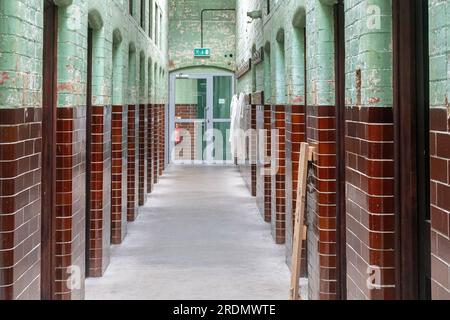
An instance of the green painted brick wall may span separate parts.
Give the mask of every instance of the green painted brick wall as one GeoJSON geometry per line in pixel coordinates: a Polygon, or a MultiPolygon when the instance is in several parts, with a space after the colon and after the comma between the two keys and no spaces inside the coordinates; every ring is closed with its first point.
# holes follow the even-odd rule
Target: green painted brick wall
{"type": "Polygon", "coordinates": [[[344,1],[345,8],[346,68],[346,105],[353,106],[357,105],[366,106],[377,106],[392,107],[393,102],[392,73],[393,56],[392,51],[392,4],[391,0],[373,0],[363,1],[344,1]],[[359,70],[361,75],[361,85],[359,86],[357,81],[359,70]]]}
{"type": "MultiPolygon", "coordinates": [[[[93,103],[98,105],[133,103],[162,103],[167,101],[168,36],[168,0],[146,0],[146,17],[144,28],[140,27],[140,0],[134,0],[134,17],[128,16],[128,0],[58,0],[58,40],[58,107],[86,105],[87,49],[87,34],[88,26],[94,29],[93,38],[94,48],[93,93],[93,103]],[[152,35],[149,35],[148,19],[150,3],[157,4],[161,15],[159,42],[155,44],[155,18],[153,18],[152,35]],[[136,49],[135,79],[128,80],[128,57],[130,42],[136,49]],[[116,57],[113,64],[113,39],[116,39],[116,57]],[[140,56],[143,52],[145,66],[140,67],[140,56]],[[144,76],[139,75],[141,70],[145,72],[144,76]]],[[[0,108],[33,107],[40,107],[42,103],[42,84],[43,0],[1,0],[0,5],[0,108]]],[[[153,17],[156,10],[152,10],[153,17]]]]}
{"type": "Polygon", "coordinates": [[[430,55],[430,103],[431,107],[448,107],[448,99],[450,95],[450,1],[438,0],[429,0],[429,43],[430,47],[429,51],[430,55]]]}
{"type": "Polygon", "coordinates": [[[235,12],[232,11],[204,12],[204,46],[213,50],[210,58],[194,58],[194,48],[201,48],[201,12],[205,9],[234,9],[236,4],[236,0],[223,0],[219,1],[203,0],[169,0],[169,18],[170,22],[169,31],[169,48],[170,46],[169,58],[170,70],[175,70],[190,67],[214,67],[231,70],[234,70],[235,64],[235,36],[236,32],[235,28],[236,24],[235,12]]]}
{"type": "Polygon", "coordinates": [[[43,39],[42,30],[43,8],[42,1],[16,0],[18,1],[6,0],[0,1],[0,108],[10,108],[19,106],[26,107],[37,107],[42,105],[42,96],[41,92],[42,82],[41,59],[42,61],[42,43],[43,39]]]}
{"type": "MultiPolygon", "coordinates": [[[[270,13],[267,15],[267,1],[257,0],[242,0],[237,2],[237,65],[251,58],[252,45],[258,49],[264,46],[270,50],[270,55],[266,55],[264,63],[256,66],[256,80],[253,72],[248,73],[238,80],[237,88],[238,92],[247,92],[265,90],[266,100],[275,103],[305,104],[305,67],[307,74],[307,100],[310,105],[335,105],[334,58],[334,25],[333,8],[334,0],[285,0],[271,1],[270,13]],[[248,24],[247,11],[262,10],[263,18],[248,24]],[[277,36],[284,33],[284,64],[277,36]],[[306,67],[304,59],[305,32],[306,30],[306,67]]],[[[346,105],[354,105],[358,103],[365,106],[392,106],[392,49],[391,0],[344,0],[346,23],[346,105]],[[374,16],[373,5],[380,9],[375,18],[379,20],[379,28],[371,28],[370,19],[374,16]],[[356,71],[361,70],[361,89],[359,94],[356,88],[356,71]],[[361,101],[356,100],[361,95],[361,101]]]]}
{"type": "Polygon", "coordinates": [[[257,0],[237,0],[237,55],[236,60],[238,65],[251,58],[252,46],[258,50],[265,46],[266,50],[263,63],[256,65],[256,74],[251,72],[244,75],[237,83],[237,91],[248,93],[254,91],[265,91],[266,102],[281,103],[304,104],[305,99],[304,74],[305,70],[304,55],[305,4],[305,0],[285,0],[271,1],[270,13],[267,8],[267,1],[257,0]],[[249,23],[251,19],[247,17],[247,12],[261,10],[263,15],[263,19],[256,19],[249,23]],[[284,39],[282,44],[277,40],[277,36],[283,35],[284,39]],[[284,47],[284,56],[279,50],[284,47]]]}

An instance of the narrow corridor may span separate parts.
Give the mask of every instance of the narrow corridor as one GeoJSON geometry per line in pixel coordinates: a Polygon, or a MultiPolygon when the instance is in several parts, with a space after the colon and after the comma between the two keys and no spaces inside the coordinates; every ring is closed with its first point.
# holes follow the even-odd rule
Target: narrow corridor
{"type": "Polygon", "coordinates": [[[130,299],[243,299],[288,299],[290,273],[285,261],[285,248],[274,244],[271,240],[270,225],[263,222],[237,168],[208,166],[190,167],[170,166],[144,207],[140,207],[138,219],[129,226],[127,238],[121,246],[113,246],[111,253],[111,263],[103,278],[90,278],[86,280],[86,299],[111,299],[115,300],[130,299]]]}

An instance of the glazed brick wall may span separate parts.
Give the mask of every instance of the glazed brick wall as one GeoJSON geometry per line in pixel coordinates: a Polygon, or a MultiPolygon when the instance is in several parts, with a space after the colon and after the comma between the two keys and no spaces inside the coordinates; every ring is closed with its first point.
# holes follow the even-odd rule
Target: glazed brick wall
{"type": "Polygon", "coordinates": [[[183,104],[177,104],[175,108],[175,117],[182,119],[197,119],[197,105],[195,104],[187,104],[189,105],[183,104]]]}
{"type": "MultiPolygon", "coordinates": [[[[300,149],[301,143],[306,141],[305,112],[305,107],[298,105],[288,105],[286,108],[286,180],[286,220],[286,258],[289,266],[291,265],[292,253],[293,236],[295,216],[297,192],[298,180],[298,170],[300,154],[300,149]]],[[[306,276],[307,271],[306,258],[306,246],[303,247],[302,253],[302,257],[301,261],[302,265],[302,277],[306,276]]]]}
{"type": "Polygon", "coordinates": [[[251,131],[250,142],[250,151],[249,149],[250,155],[250,189],[252,196],[256,197],[256,174],[257,168],[256,170],[257,164],[257,135],[256,126],[257,128],[256,119],[256,105],[252,104],[250,112],[250,127],[251,131]]]}
{"type": "Polygon", "coordinates": [[[85,255],[85,208],[86,156],[86,107],[62,107],[57,109],[57,152],[56,159],[57,163],[56,202],[56,298],[61,300],[84,299],[85,255]],[[81,283],[79,288],[70,288],[70,275],[75,272],[81,274],[81,283]]]}
{"type": "Polygon", "coordinates": [[[41,132],[42,110],[38,108],[20,108],[16,109],[0,109],[0,252],[0,300],[23,299],[40,299],[40,251],[41,235],[40,230],[41,208],[41,151],[42,145],[41,132]]]}
{"type": "Polygon", "coordinates": [[[147,113],[147,105],[141,104],[139,107],[139,139],[139,180],[138,191],[139,205],[142,206],[146,204],[147,198],[147,132],[148,128],[147,113]]]}
{"type": "Polygon", "coordinates": [[[347,235],[347,293],[348,299],[395,299],[395,257],[394,245],[395,237],[394,172],[393,113],[392,108],[384,107],[346,107],[346,182],[347,196],[346,213],[347,235]],[[366,284],[368,278],[367,269],[370,266],[380,267],[380,281],[381,289],[370,290],[366,284]]]}
{"type": "MultiPolygon", "coordinates": [[[[196,160],[200,160],[203,158],[203,154],[198,154],[198,151],[200,151],[204,148],[197,148],[198,142],[203,142],[202,130],[196,130],[196,125],[193,123],[176,123],[176,128],[185,131],[189,133],[191,138],[191,154],[189,159],[193,161],[196,160]]],[[[175,117],[182,119],[197,119],[197,105],[192,104],[188,105],[184,105],[178,104],[176,107],[176,112],[175,117]]],[[[187,159],[186,155],[184,154],[185,150],[179,151],[177,149],[176,159],[187,159]]]]}
{"type": "Polygon", "coordinates": [[[139,152],[139,143],[138,138],[139,134],[138,130],[139,124],[139,108],[135,105],[128,105],[128,156],[127,187],[128,191],[127,198],[127,218],[130,223],[135,220],[138,214],[138,199],[139,167],[138,168],[139,160],[138,154],[139,152]]]}
{"type": "Polygon", "coordinates": [[[128,158],[127,145],[128,117],[128,107],[126,106],[116,105],[112,107],[112,145],[111,161],[112,165],[111,184],[111,243],[116,245],[121,244],[125,237],[127,230],[127,156],[128,158]]]}
{"type": "Polygon", "coordinates": [[[312,105],[307,107],[307,141],[311,147],[315,147],[315,160],[309,169],[308,174],[307,205],[306,223],[308,227],[307,238],[307,252],[309,287],[309,298],[314,299],[327,300],[336,299],[336,284],[337,280],[336,269],[336,136],[335,106],[322,106],[312,105]]]}
{"type": "Polygon", "coordinates": [[[151,104],[149,104],[147,108],[148,129],[146,135],[147,133],[147,189],[147,193],[149,194],[153,192],[153,165],[154,167],[153,160],[153,152],[152,154],[153,146],[153,136],[154,132],[153,125],[154,127],[153,114],[153,109],[151,104]]]}
{"type": "Polygon", "coordinates": [[[450,198],[450,120],[448,108],[444,107],[442,108],[434,107],[430,109],[430,124],[431,188],[431,259],[432,281],[432,295],[433,299],[441,299],[450,300],[450,198]]]}
{"type": "Polygon", "coordinates": [[[164,170],[165,170],[165,105],[159,105],[159,111],[160,115],[159,122],[159,127],[160,131],[159,136],[159,173],[160,177],[162,175],[164,170]]]}
{"type": "Polygon", "coordinates": [[[154,182],[156,185],[159,181],[159,170],[160,162],[159,158],[160,156],[159,152],[160,140],[160,115],[159,108],[157,104],[156,104],[152,106],[154,114],[153,113],[154,119],[154,123],[153,130],[154,128],[153,143],[153,157],[154,166],[153,168],[154,172],[153,179],[154,177],[154,182]]]}
{"type": "Polygon", "coordinates": [[[272,105],[271,110],[271,130],[278,130],[276,135],[272,134],[271,147],[271,169],[277,172],[272,172],[271,181],[271,214],[272,234],[277,244],[285,244],[286,212],[285,183],[286,182],[285,171],[286,167],[285,152],[285,119],[286,105],[272,105]]]}
{"type": "Polygon", "coordinates": [[[91,277],[102,277],[109,263],[110,259],[111,227],[111,106],[91,106],[91,114],[90,161],[87,165],[90,165],[90,213],[89,230],[90,234],[89,255],[89,268],[87,274],[91,277]]]}
{"type": "Polygon", "coordinates": [[[257,129],[257,153],[256,182],[256,198],[258,209],[265,222],[271,222],[271,178],[270,171],[271,163],[270,159],[271,155],[271,107],[267,105],[265,106],[258,106],[256,111],[257,129]]]}

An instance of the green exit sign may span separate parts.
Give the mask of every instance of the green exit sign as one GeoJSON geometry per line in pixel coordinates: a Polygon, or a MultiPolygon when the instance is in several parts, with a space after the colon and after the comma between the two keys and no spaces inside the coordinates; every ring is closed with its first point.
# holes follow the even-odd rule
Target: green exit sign
{"type": "Polygon", "coordinates": [[[210,57],[211,55],[211,49],[207,48],[195,48],[194,51],[194,57],[210,57]]]}

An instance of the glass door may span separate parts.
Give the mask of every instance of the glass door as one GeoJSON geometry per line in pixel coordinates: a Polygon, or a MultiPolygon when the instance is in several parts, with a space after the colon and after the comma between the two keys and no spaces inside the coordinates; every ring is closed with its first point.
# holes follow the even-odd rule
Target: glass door
{"type": "Polygon", "coordinates": [[[172,136],[172,145],[173,149],[172,158],[173,162],[181,164],[198,163],[203,163],[206,159],[204,157],[204,149],[206,148],[205,133],[207,129],[208,109],[207,78],[177,78],[175,82],[175,89],[174,120],[175,124],[172,136]]]}
{"type": "Polygon", "coordinates": [[[216,75],[180,74],[171,76],[171,95],[170,122],[171,139],[169,152],[171,163],[178,164],[223,164],[232,163],[229,139],[230,135],[231,113],[230,106],[234,87],[233,76],[229,75],[216,75]]]}
{"type": "Polygon", "coordinates": [[[212,156],[213,162],[218,163],[231,163],[232,161],[231,150],[229,141],[230,139],[231,113],[230,107],[233,94],[233,77],[229,76],[213,76],[213,109],[211,123],[212,121],[212,127],[214,134],[214,152],[212,156]]]}

